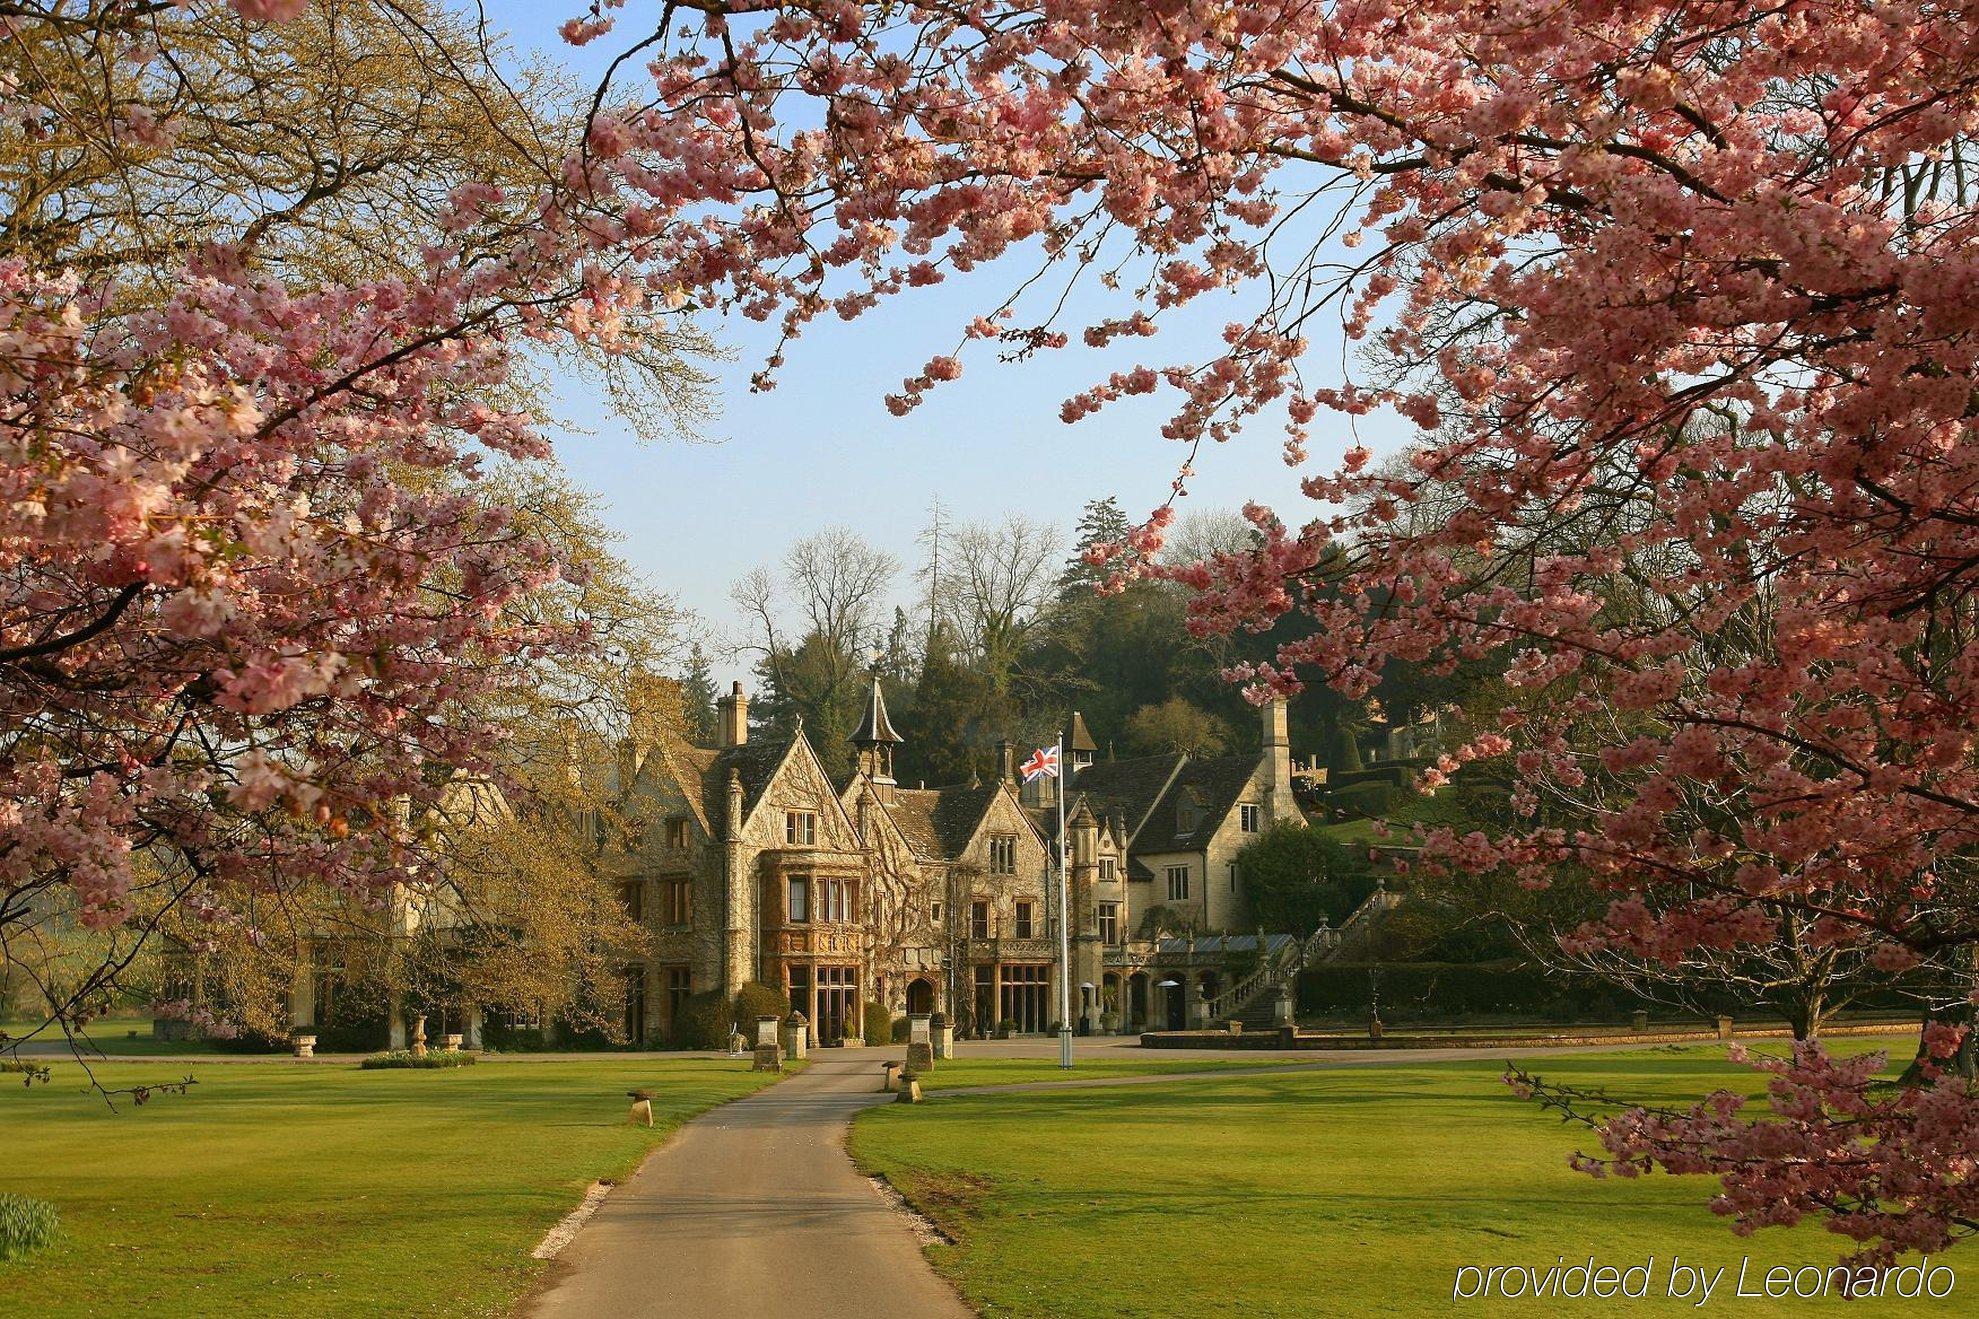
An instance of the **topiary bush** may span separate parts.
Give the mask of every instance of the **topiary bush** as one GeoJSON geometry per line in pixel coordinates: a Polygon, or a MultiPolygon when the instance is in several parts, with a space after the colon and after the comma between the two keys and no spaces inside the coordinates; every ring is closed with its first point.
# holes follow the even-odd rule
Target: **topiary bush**
{"type": "Polygon", "coordinates": [[[57,1234],[59,1223],[55,1207],[48,1202],[17,1194],[0,1194],[0,1262],[27,1256],[52,1244],[57,1234]]]}
{"type": "Polygon", "coordinates": [[[890,1011],[883,1003],[867,1002],[863,1008],[863,1035],[868,1046],[882,1046],[893,1040],[893,1019],[890,1011]]]}
{"type": "Polygon", "coordinates": [[[902,1017],[892,1023],[891,1040],[895,1043],[901,1043],[909,1040],[911,1033],[911,1024],[908,1018],[902,1017]]]}
{"type": "Polygon", "coordinates": [[[779,989],[757,982],[749,982],[742,985],[733,1002],[733,1023],[752,1045],[755,1041],[758,1018],[773,1015],[780,1020],[789,1014],[791,1006],[787,995],[779,989]]]}
{"type": "Polygon", "coordinates": [[[443,1069],[474,1065],[478,1059],[475,1054],[464,1051],[434,1050],[422,1056],[416,1055],[409,1050],[394,1050],[364,1058],[360,1065],[362,1069],[443,1069]]]}

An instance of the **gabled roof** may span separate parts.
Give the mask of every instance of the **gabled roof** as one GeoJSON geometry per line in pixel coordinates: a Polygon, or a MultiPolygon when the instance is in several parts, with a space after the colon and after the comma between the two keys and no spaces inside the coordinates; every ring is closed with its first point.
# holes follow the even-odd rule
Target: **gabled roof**
{"type": "Polygon", "coordinates": [[[794,732],[779,739],[762,738],[716,752],[712,764],[702,778],[704,801],[711,819],[721,819],[725,816],[727,787],[731,769],[739,775],[743,791],[742,813],[746,821],[762,797],[779,768],[791,753],[800,734],[794,732]]]}
{"type": "Polygon", "coordinates": [[[1225,819],[1259,768],[1259,757],[1254,754],[1188,760],[1158,800],[1150,817],[1134,838],[1134,851],[1151,853],[1196,850],[1202,847],[1225,819]],[[1179,808],[1185,803],[1195,809],[1196,821],[1184,828],[1179,808]]]}
{"type": "Polygon", "coordinates": [[[1071,781],[1068,804],[1083,796],[1097,815],[1115,813],[1125,817],[1128,836],[1133,838],[1188,758],[1179,752],[1114,761],[1097,762],[1078,771],[1071,781]]]}
{"type": "Polygon", "coordinates": [[[875,674],[872,679],[868,705],[859,728],[850,736],[850,741],[854,746],[884,743],[900,744],[905,740],[894,730],[888,718],[879,676],[875,674]]]}
{"type": "Polygon", "coordinates": [[[894,803],[888,808],[916,851],[926,857],[953,860],[965,850],[1000,790],[1000,785],[991,783],[927,789],[896,789],[894,803]]]}

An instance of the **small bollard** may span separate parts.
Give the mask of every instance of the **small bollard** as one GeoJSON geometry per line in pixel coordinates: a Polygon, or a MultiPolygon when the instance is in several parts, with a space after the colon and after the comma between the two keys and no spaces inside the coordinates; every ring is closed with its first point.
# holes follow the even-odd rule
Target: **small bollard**
{"type": "Polygon", "coordinates": [[[653,1118],[650,1092],[636,1090],[628,1093],[628,1097],[633,1100],[630,1110],[629,1121],[635,1125],[653,1126],[653,1118]]]}
{"type": "Polygon", "coordinates": [[[1724,1041],[1730,1041],[1734,1038],[1733,1025],[1733,1018],[1729,1016],[1719,1016],[1716,1023],[1717,1027],[1717,1039],[1724,1041]]]}
{"type": "Polygon", "coordinates": [[[920,1083],[917,1079],[905,1078],[901,1082],[896,1095],[896,1102],[907,1103],[917,1103],[922,1102],[922,1093],[920,1083]]]}
{"type": "Polygon", "coordinates": [[[897,1092],[900,1086],[903,1064],[898,1061],[888,1061],[881,1064],[882,1076],[882,1084],[881,1088],[883,1092],[897,1092]]]}
{"type": "Polygon", "coordinates": [[[1640,1034],[1648,1029],[1648,1014],[1646,1010],[1637,1010],[1632,1013],[1631,1024],[1632,1031],[1640,1034]]]}

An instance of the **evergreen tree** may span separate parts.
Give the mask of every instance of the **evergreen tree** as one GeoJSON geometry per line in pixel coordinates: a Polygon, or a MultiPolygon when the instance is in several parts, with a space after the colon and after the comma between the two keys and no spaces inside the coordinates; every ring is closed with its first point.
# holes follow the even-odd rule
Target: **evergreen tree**
{"type": "Polygon", "coordinates": [[[710,663],[700,644],[696,642],[692,646],[680,685],[683,723],[690,739],[701,744],[711,744],[717,735],[717,719],[716,704],[718,692],[710,663]]]}
{"type": "Polygon", "coordinates": [[[1134,526],[1115,497],[1109,496],[1086,503],[1077,524],[1073,552],[1060,576],[1059,589],[1062,597],[1069,599],[1082,595],[1090,596],[1103,578],[1103,571],[1086,561],[1085,554],[1098,545],[1123,543],[1134,526]]]}

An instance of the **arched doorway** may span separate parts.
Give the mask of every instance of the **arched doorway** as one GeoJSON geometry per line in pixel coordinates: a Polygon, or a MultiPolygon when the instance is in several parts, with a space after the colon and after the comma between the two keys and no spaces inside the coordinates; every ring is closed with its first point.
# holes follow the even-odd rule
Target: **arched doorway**
{"type": "Polygon", "coordinates": [[[1186,1006],[1187,982],[1168,976],[1157,987],[1163,991],[1163,1030],[1183,1030],[1187,1023],[1186,1006]]]}
{"type": "Polygon", "coordinates": [[[934,1011],[935,993],[933,984],[925,978],[918,978],[909,983],[906,993],[906,1009],[909,1014],[930,1014],[934,1011]]]}

